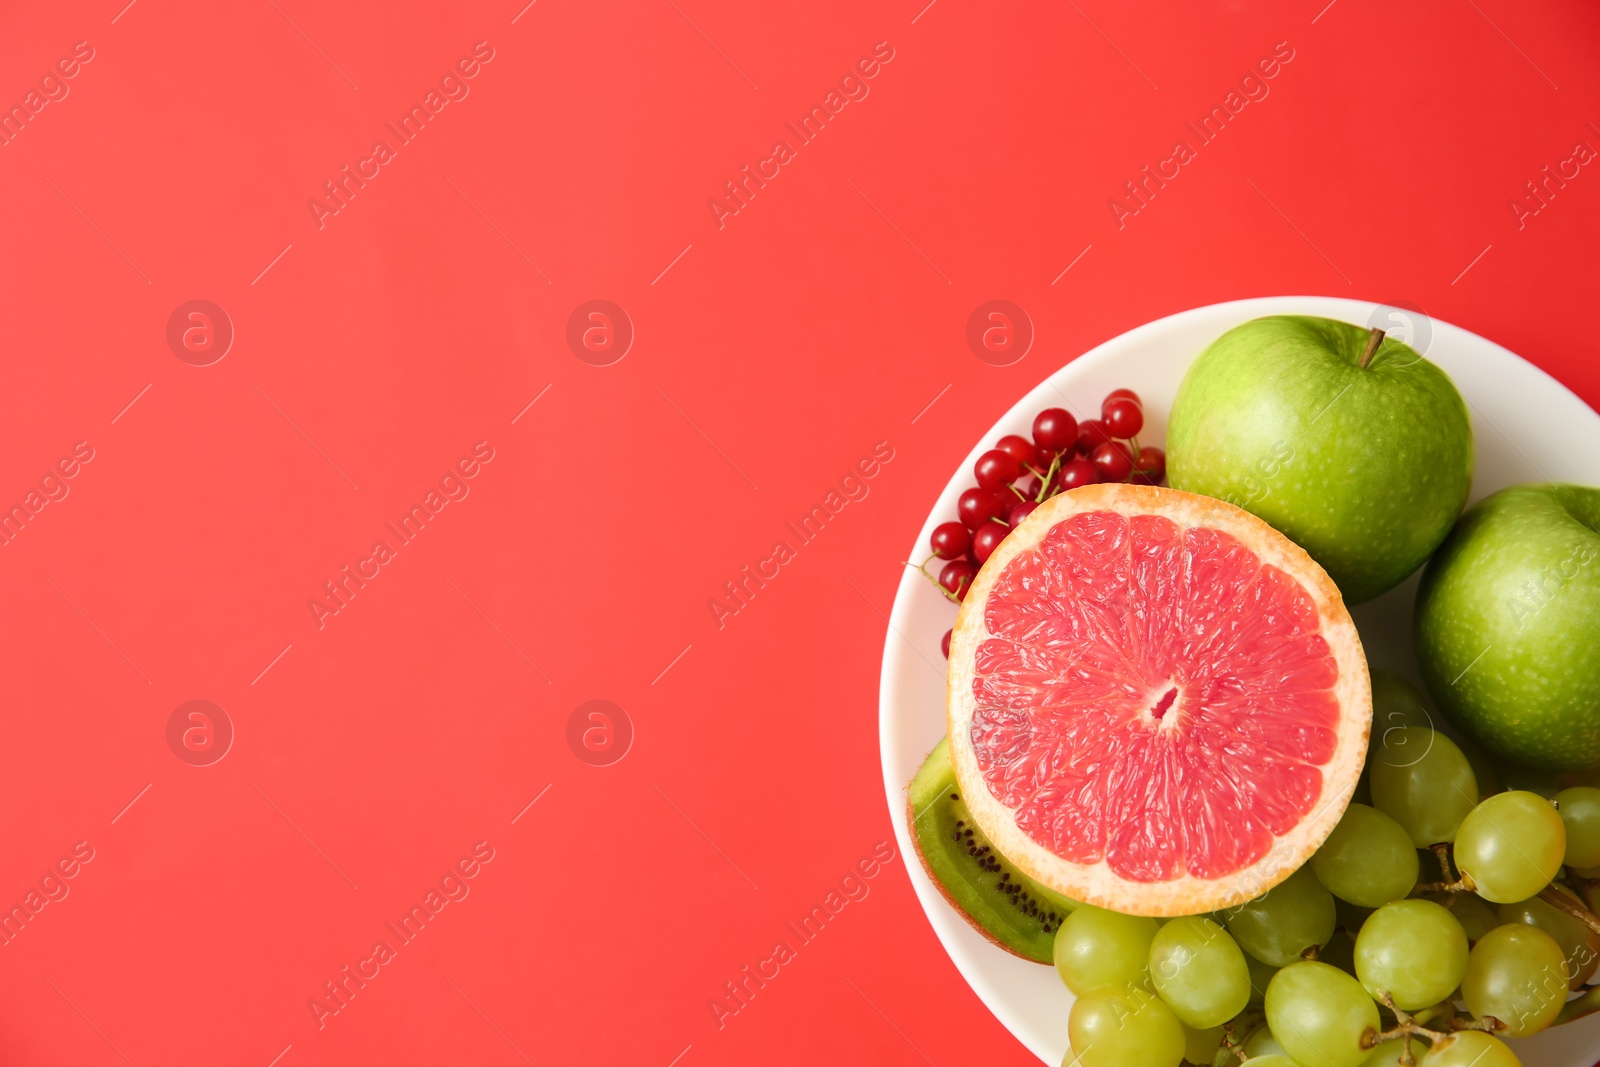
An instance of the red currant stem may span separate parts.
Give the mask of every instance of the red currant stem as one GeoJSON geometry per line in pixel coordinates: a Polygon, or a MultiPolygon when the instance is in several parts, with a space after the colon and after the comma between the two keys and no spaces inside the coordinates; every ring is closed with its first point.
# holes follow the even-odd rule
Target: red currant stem
{"type": "Polygon", "coordinates": [[[1359,359],[1358,366],[1363,369],[1367,368],[1378,349],[1385,335],[1385,331],[1374,327],[1370,330],[1365,349],[1359,359]]]}
{"type": "Polygon", "coordinates": [[[1006,487],[1021,500],[1026,501],[1027,499],[1027,495],[1017,488],[1014,483],[1008,483],[1006,487]]]}
{"type": "Polygon", "coordinates": [[[1561,892],[1552,886],[1546,886],[1538,895],[1540,899],[1588,926],[1592,931],[1600,932],[1600,919],[1581,904],[1561,892]]]}
{"type": "MultiPolygon", "coordinates": [[[[904,561],[903,566],[914,567],[933,584],[937,591],[948,600],[954,603],[959,603],[958,599],[941,585],[937,579],[926,570],[925,564],[914,564],[904,561]]],[[[930,555],[929,559],[934,558],[930,555]]]]}
{"type": "Polygon", "coordinates": [[[1061,460],[1060,453],[1053,457],[1047,473],[1041,480],[1040,488],[1035,503],[1042,503],[1048,496],[1050,488],[1059,470],[1061,460]]]}
{"type": "Polygon", "coordinates": [[[1129,438],[1130,446],[1136,461],[1138,455],[1141,450],[1138,440],[1137,435],[1134,435],[1129,438]]]}

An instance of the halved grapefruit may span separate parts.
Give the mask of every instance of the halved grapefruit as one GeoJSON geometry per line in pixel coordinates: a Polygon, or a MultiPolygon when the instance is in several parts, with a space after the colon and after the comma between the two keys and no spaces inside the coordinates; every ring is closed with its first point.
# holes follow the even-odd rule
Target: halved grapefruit
{"type": "Polygon", "coordinates": [[[1336,826],[1357,785],[1372,723],[1370,684],[1359,638],[1337,588],[1307,553],[1255,516],[1215,499],[1157,487],[1102,483],[1062,493],[1041,505],[1006,537],[972,583],[951,637],[947,699],[949,747],[961,793],[980,831],[1023,873],[1069,898],[1137,916],[1193,915],[1238,905],[1261,895],[1299,868],[1336,826]]]}

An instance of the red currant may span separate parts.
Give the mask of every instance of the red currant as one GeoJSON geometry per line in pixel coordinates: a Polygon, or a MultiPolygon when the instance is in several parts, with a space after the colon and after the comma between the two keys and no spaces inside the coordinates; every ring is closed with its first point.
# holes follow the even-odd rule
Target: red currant
{"type": "Polygon", "coordinates": [[[1038,507],[1038,503],[1032,500],[1026,500],[1018,503],[1012,508],[1007,520],[1011,527],[1015,527],[1038,507]]]}
{"type": "Polygon", "coordinates": [[[936,527],[931,536],[931,547],[935,555],[941,559],[952,560],[963,557],[971,546],[971,537],[968,529],[959,522],[946,522],[936,527]]]}
{"type": "Polygon", "coordinates": [[[1133,470],[1133,458],[1126,445],[1119,441],[1110,441],[1097,446],[1091,456],[1092,463],[1098,471],[1103,481],[1116,482],[1123,482],[1133,470]]]}
{"type": "Polygon", "coordinates": [[[1015,481],[1022,471],[1017,459],[1005,451],[994,449],[981,454],[976,462],[974,472],[979,486],[986,489],[995,489],[1015,481]]]}
{"type": "Polygon", "coordinates": [[[959,601],[964,599],[973,578],[977,572],[977,567],[972,563],[965,560],[957,560],[947,563],[942,569],[939,576],[939,584],[959,601]]]}
{"type": "Polygon", "coordinates": [[[941,649],[944,656],[947,660],[949,658],[950,644],[953,631],[947,630],[941,641],[941,649]]]}
{"type": "Polygon", "coordinates": [[[1143,426],[1143,415],[1141,405],[1135,400],[1122,397],[1107,401],[1102,413],[1104,421],[1114,438],[1129,439],[1137,435],[1143,426]]]}
{"type": "Polygon", "coordinates": [[[1166,472],[1166,458],[1163,450],[1152,446],[1147,446],[1140,449],[1136,463],[1137,469],[1148,477],[1153,484],[1159,484],[1164,480],[1166,472]]]}
{"type": "Polygon", "coordinates": [[[1127,399],[1132,401],[1142,407],[1142,401],[1138,394],[1128,389],[1123,388],[1114,390],[1108,394],[1103,402],[1102,411],[1113,402],[1120,399],[1127,399]]]}
{"type": "Polygon", "coordinates": [[[1040,412],[1033,422],[1033,438],[1041,453],[1051,456],[1072,449],[1076,442],[1079,428],[1076,418],[1068,411],[1058,408],[1051,408],[1040,412]]]}
{"type": "Polygon", "coordinates": [[[1090,419],[1082,421],[1078,426],[1077,449],[1080,454],[1087,456],[1091,454],[1097,446],[1113,439],[1113,435],[1103,421],[1090,419]]]}
{"type": "Polygon", "coordinates": [[[1077,457],[1062,465],[1057,476],[1057,485],[1062,491],[1070,490],[1081,486],[1095,484],[1101,480],[1098,469],[1088,458],[1077,457]]]}
{"type": "MultiPolygon", "coordinates": [[[[962,524],[969,530],[975,529],[984,522],[997,517],[1009,510],[1009,503],[1003,499],[993,490],[977,487],[963,491],[958,501],[958,515],[962,524]]],[[[1005,496],[1013,496],[1008,491],[1005,496]]]]}
{"type": "Polygon", "coordinates": [[[1038,453],[1033,444],[1027,438],[1017,435],[1008,435],[1001,438],[996,445],[996,449],[1006,453],[1016,460],[1020,468],[1025,468],[1036,465],[1038,461],[1038,453]]]}
{"type": "Polygon", "coordinates": [[[980,527],[973,535],[972,546],[973,555],[980,565],[988,560],[997,546],[1011,530],[1002,522],[991,520],[980,527]]]}

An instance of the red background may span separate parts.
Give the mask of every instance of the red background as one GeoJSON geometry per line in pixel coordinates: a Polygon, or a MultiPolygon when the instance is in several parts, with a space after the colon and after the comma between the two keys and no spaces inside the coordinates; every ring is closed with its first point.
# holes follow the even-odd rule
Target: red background
{"type": "Polygon", "coordinates": [[[96,456],[0,553],[5,739],[0,756],[0,903],[15,904],[80,840],[96,855],[0,952],[0,1061],[79,1064],[552,1063],[1027,1063],[1028,1057],[970,993],[930,933],[898,859],[720,1029],[708,1003],[891,833],[879,775],[876,696],[880,649],[900,559],[953,464],[1013,398],[1086,348],[1157,316],[1233,297],[1304,291],[1412,303],[1518,350],[1595,404],[1600,395],[1593,313],[1600,177],[1586,167],[1520,227],[1509,201],[1581,141],[1600,148],[1600,13],[1582,0],[1128,4],[594,2],[478,3],[432,12],[274,0],[215,6],[111,2],[11,5],[0,24],[0,101],[17,102],[81,39],[95,56],[0,154],[0,194],[8,207],[0,282],[0,504],[18,503],[79,440],[96,456]],[[308,1002],[480,840],[496,851],[470,888],[320,1029],[308,1002]],[[470,487],[320,630],[308,602],[480,440],[496,451],[470,487]],[[319,229],[307,203],[480,40],[495,57],[396,159],[319,229]],[[869,88],[720,230],[706,204],[881,41],[894,51],[869,88]],[[707,604],[881,440],[895,456],[825,531],[720,628],[707,604]],[[1295,56],[1219,137],[1119,230],[1108,203],[1281,41],[1295,56]],[[1027,358],[1002,369],[977,360],[963,339],[970,311],[996,297],[1025,307],[1037,333],[1027,358]],[[637,335],[624,359],[604,368],[580,362],[564,341],[572,309],[598,297],[624,307],[637,335]],[[225,359],[197,368],[168,349],[167,317],[196,297],[222,306],[237,332],[225,359]],[[191,698],[220,704],[237,733],[221,762],[191,767],[167,747],[167,719],[191,698]],[[619,763],[590,767],[567,746],[568,715],[597,697],[624,708],[636,737],[619,763]]]}

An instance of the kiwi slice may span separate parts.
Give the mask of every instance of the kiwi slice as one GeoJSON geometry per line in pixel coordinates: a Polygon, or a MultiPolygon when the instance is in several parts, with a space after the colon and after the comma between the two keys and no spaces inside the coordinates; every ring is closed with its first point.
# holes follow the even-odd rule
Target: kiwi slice
{"type": "Polygon", "coordinates": [[[960,795],[945,739],[933,750],[908,788],[908,820],[914,845],[924,869],[952,906],[977,930],[1008,952],[1044,964],[1052,964],[1054,934],[1076,903],[1030,879],[1000,854],[978,829],[960,795]]]}

